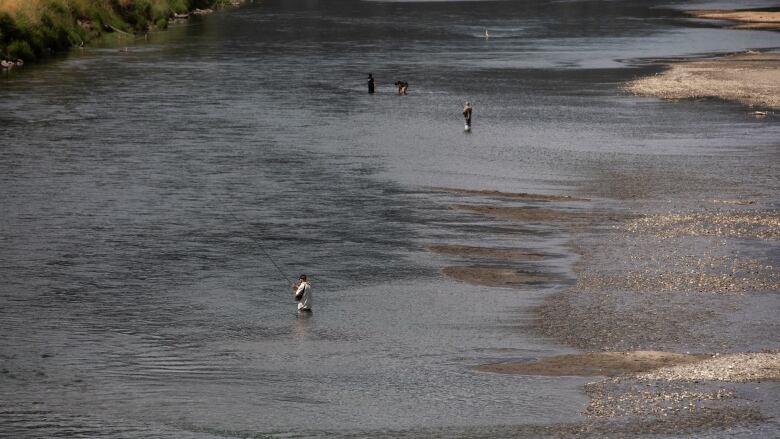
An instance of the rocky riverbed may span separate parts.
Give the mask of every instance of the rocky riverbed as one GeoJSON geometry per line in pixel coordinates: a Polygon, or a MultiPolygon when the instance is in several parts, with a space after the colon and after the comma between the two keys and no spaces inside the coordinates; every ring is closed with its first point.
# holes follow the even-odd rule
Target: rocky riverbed
{"type": "MultiPolygon", "coordinates": [[[[521,362],[504,362],[477,366],[479,372],[527,375],[601,377],[583,388],[591,400],[583,410],[586,420],[578,424],[554,426],[535,433],[542,437],[615,437],[698,433],[742,426],[749,430],[771,424],[771,413],[780,408],[780,402],[764,396],[765,392],[780,389],[780,325],[773,311],[779,307],[780,276],[774,256],[778,249],[780,218],[770,203],[751,200],[709,200],[677,204],[671,209],[666,203],[624,201],[620,210],[596,208],[584,198],[572,208],[567,197],[500,194],[490,191],[449,191],[463,196],[468,203],[452,206],[458,210],[519,224],[551,223],[569,232],[580,259],[576,266],[576,284],[546,298],[536,311],[538,316],[531,329],[584,352],[521,362]],[[506,206],[500,203],[478,204],[488,198],[513,202],[530,199],[542,205],[506,206]]],[[[551,256],[520,249],[431,244],[428,251],[458,257],[482,258],[495,264],[445,267],[443,274],[472,284],[525,289],[550,280],[548,275],[511,266],[543,261],[551,256]]]]}

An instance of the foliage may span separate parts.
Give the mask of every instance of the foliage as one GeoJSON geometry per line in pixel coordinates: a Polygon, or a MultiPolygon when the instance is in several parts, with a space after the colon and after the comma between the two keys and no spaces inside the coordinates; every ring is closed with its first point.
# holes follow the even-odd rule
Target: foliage
{"type": "Polygon", "coordinates": [[[9,58],[14,59],[34,59],[35,55],[32,49],[27,41],[13,40],[7,47],[7,53],[9,54],[9,58]]]}
{"type": "Polygon", "coordinates": [[[182,13],[197,7],[213,6],[218,0],[0,0],[0,59],[17,59],[32,60],[79,45],[97,37],[103,33],[118,30],[124,32],[141,33],[156,29],[165,29],[173,13],[182,13]]]}

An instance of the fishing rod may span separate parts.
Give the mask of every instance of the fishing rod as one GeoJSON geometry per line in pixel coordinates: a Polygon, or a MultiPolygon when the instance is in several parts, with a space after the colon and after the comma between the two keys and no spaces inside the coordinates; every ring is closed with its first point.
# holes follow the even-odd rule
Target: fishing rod
{"type": "MultiPolygon", "coordinates": [[[[267,258],[272,264],[285,281],[292,285],[291,278],[283,271],[273,258],[259,239],[254,237],[255,236],[248,235],[258,246],[267,258]]],[[[246,222],[237,217],[226,205],[224,211],[228,213],[238,224],[244,225],[246,222]]],[[[346,288],[349,286],[339,283],[334,284],[330,284],[340,288],[346,288]]]]}
{"type": "MultiPolygon", "coordinates": [[[[277,264],[262,244],[260,240],[251,235],[248,235],[258,246],[268,259],[273,265],[286,282],[293,283],[289,280],[291,279],[277,264]]],[[[240,220],[232,211],[226,208],[225,211],[238,223],[243,225],[245,222],[240,220]]]]}

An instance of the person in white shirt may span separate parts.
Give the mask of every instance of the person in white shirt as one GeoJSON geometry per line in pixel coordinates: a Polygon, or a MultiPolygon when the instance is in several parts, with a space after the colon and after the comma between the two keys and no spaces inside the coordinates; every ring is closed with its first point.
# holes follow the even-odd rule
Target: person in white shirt
{"type": "Polygon", "coordinates": [[[297,308],[299,313],[311,313],[311,287],[307,280],[306,275],[302,274],[299,278],[298,282],[291,287],[293,287],[295,300],[298,302],[297,308]]]}
{"type": "Polygon", "coordinates": [[[465,119],[465,128],[467,131],[471,129],[471,121],[473,109],[469,102],[465,102],[464,108],[463,111],[463,115],[465,119]]]}

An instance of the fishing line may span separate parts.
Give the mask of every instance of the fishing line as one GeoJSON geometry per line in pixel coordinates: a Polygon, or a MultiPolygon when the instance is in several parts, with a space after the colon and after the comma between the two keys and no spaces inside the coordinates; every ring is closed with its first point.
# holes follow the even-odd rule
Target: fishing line
{"type": "MultiPolygon", "coordinates": [[[[277,271],[288,284],[292,284],[292,278],[287,275],[275,261],[262,243],[261,240],[251,235],[247,235],[256,243],[266,257],[272,264],[276,269],[277,271]]],[[[223,206],[225,211],[240,225],[245,225],[247,221],[243,221],[234,214],[227,206],[223,206]]],[[[340,289],[346,289],[350,287],[348,285],[340,283],[333,284],[328,284],[336,287],[340,289]]]]}
{"type": "MultiPolygon", "coordinates": [[[[291,279],[277,264],[262,244],[260,240],[251,235],[248,235],[258,246],[268,259],[273,265],[286,282],[292,284],[291,279]]],[[[238,223],[242,225],[246,223],[240,220],[232,211],[227,208],[224,210],[238,223]]]]}

